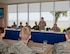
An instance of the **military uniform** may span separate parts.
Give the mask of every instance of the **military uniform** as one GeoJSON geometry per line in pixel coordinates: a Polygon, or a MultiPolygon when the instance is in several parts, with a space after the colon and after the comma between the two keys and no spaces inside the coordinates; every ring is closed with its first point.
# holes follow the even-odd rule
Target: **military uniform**
{"type": "Polygon", "coordinates": [[[34,50],[33,52],[32,49],[29,48],[24,42],[20,41],[18,43],[14,44],[11,46],[10,45],[9,52],[9,53],[22,54],[35,54],[34,50]]]}
{"type": "Polygon", "coordinates": [[[35,27],[34,25],[32,29],[37,30],[39,30],[39,26],[37,24],[35,27]]]}
{"type": "Polygon", "coordinates": [[[19,26],[18,29],[20,29],[24,26],[19,26]]]}
{"type": "Polygon", "coordinates": [[[58,43],[60,44],[55,44],[53,48],[52,54],[70,54],[70,40],[65,41],[67,42],[58,43]]]}
{"type": "Polygon", "coordinates": [[[39,24],[40,28],[38,29],[42,30],[45,30],[46,22],[44,21],[40,21],[39,24]]]}
{"type": "Polygon", "coordinates": [[[0,52],[3,54],[7,54],[8,50],[8,44],[7,44],[2,40],[0,38],[0,52]]]}
{"type": "Polygon", "coordinates": [[[52,30],[56,32],[60,32],[60,28],[58,27],[56,27],[56,30],[53,26],[52,30]]]}
{"type": "Polygon", "coordinates": [[[12,28],[16,29],[17,27],[17,25],[12,25],[12,28]]]}

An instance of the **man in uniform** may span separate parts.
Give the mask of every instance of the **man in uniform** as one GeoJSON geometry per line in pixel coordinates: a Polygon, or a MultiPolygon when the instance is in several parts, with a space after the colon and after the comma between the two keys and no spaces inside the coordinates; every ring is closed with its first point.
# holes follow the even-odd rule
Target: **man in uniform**
{"type": "Polygon", "coordinates": [[[67,27],[65,38],[66,36],[66,41],[64,42],[59,43],[54,45],[53,49],[52,54],[70,54],[70,26],[68,29],[67,27]]]}
{"type": "Polygon", "coordinates": [[[9,53],[20,54],[35,54],[35,53],[32,49],[27,46],[27,44],[29,40],[31,37],[30,31],[28,27],[23,27],[22,29],[21,27],[20,36],[21,40],[17,43],[16,43],[11,46],[10,45],[9,52],[9,53]]]}
{"type": "Polygon", "coordinates": [[[39,29],[41,30],[45,30],[46,22],[45,22],[43,17],[41,17],[41,19],[39,23],[39,29]]]}
{"type": "Polygon", "coordinates": [[[6,43],[2,40],[5,35],[4,28],[2,27],[0,27],[0,53],[3,54],[7,54],[8,50],[8,44],[6,43]]]}

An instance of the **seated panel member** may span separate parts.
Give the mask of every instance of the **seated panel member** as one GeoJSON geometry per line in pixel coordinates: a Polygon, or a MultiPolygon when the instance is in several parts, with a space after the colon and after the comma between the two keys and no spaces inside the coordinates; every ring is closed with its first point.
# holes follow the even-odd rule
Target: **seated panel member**
{"type": "Polygon", "coordinates": [[[60,28],[56,26],[58,25],[56,24],[54,24],[52,28],[52,30],[56,32],[60,32],[60,28]]]}
{"type": "Polygon", "coordinates": [[[17,27],[16,23],[14,21],[12,27],[12,28],[16,29],[17,27]]]}
{"type": "Polygon", "coordinates": [[[23,26],[21,21],[20,24],[18,27],[18,29],[21,29],[23,26]]]}
{"type": "Polygon", "coordinates": [[[27,21],[25,27],[29,27],[27,28],[31,29],[31,27],[28,23],[27,21]]]}
{"type": "Polygon", "coordinates": [[[35,53],[32,49],[27,46],[27,44],[29,40],[31,37],[31,33],[28,27],[23,27],[22,29],[21,27],[20,36],[20,41],[19,42],[14,44],[11,46],[10,45],[9,52],[10,53],[14,52],[16,54],[35,54],[35,53]]]}
{"type": "Polygon", "coordinates": [[[66,41],[64,42],[59,43],[54,45],[53,49],[52,54],[70,54],[70,27],[68,28],[67,28],[65,36],[66,37],[66,41]]]}
{"type": "Polygon", "coordinates": [[[39,26],[36,21],[35,24],[32,29],[37,30],[39,30],[39,26]]]}
{"type": "Polygon", "coordinates": [[[7,54],[9,45],[3,41],[3,37],[5,36],[5,32],[3,27],[0,27],[0,52],[3,54],[7,54]]]}

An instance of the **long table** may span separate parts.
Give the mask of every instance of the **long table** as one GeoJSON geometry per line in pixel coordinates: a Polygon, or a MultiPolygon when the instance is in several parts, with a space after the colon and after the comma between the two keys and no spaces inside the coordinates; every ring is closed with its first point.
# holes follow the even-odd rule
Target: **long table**
{"type": "MultiPolygon", "coordinates": [[[[52,44],[62,42],[66,40],[65,38],[65,34],[64,33],[54,32],[50,32],[44,31],[46,32],[38,31],[32,31],[31,34],[32,35],[31,40],[35,42],[42,43],[43,43],[44,40],[47,40],[48,44],[52,44]]],[[[19,36],[20,30],[6,30],[6,34],[4,38],[4,39],[8,39],[17,40],[19,39],[19,36]]]]}

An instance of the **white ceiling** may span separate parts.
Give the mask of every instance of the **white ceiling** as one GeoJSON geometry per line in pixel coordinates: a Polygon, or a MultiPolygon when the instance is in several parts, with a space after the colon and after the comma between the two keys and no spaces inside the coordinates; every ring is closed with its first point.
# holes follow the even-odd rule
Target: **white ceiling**
{"type": "MultiPolygon", "coordinates": [[[[5,3],[5,4],[15,4],[15,3],[50,2],[51,1],[51,2],[54,1],[54,0],[0,0],[0,3],[5,3]]],[[[55,1],[65,1],[65,0],[55,0],[55,1]]],[[[67,0],[66,1],[67,1],[67,0]]]]}

